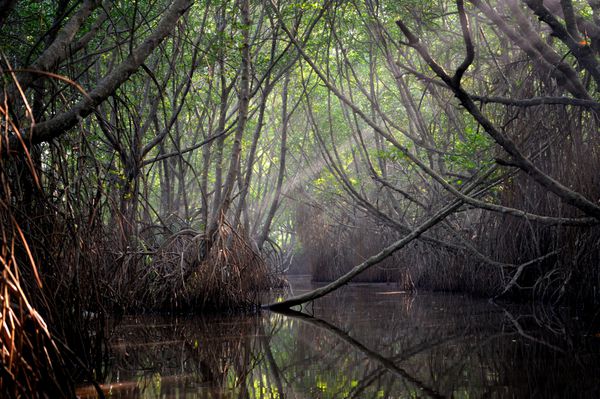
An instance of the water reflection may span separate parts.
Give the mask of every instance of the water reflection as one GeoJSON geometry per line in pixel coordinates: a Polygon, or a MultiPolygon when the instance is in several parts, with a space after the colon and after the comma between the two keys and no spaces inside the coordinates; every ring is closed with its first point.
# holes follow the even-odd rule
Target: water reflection
{"type": "MultiPolygon", "coordinates": [[[[462,296],[439,294],[421,294],[414,296],[400,292],[395,287],[361,285],[347,287],[299,313],[280,314],[265,312],[260,316],[162,318],[152,317],[126,319],[113,333],[108,376],[102,388],[111,398],[325,398],[518,397],[599,397],[600,341],[594,326],[553,313],[515,306],[506,309],[486,302],[462,296]]],[[[78,392],[84,398],[97,397],[93,388],[85,387],[78,392]]]]}

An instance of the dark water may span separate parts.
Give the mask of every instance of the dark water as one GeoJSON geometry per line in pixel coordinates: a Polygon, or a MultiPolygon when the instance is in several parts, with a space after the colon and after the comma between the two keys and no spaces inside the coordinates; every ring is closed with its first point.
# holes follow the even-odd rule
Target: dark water
{"type": "MultiPolygon", "coordinates": [[[[305,315],[287,315],[265,312],[257,316],[159,318],[155,317],[134,317],[123,320],[112,332],[110,357],[103,389],[110,398],[407,398],[442,397],[467,398],[547,398],[600,397],[600,330],[581,319],[541,307],[501,306],[459,295],[421,293],[414,295],[401,292],[391,285],[361,285],[346,287],[304,309],[305,315]]],[[[309,288],[307,281],[297,278],[291,281],[295,294],[309,288]]],[[[78,391],[82,398],[95,397],[93,388],[83,387],[78,391]]]]}

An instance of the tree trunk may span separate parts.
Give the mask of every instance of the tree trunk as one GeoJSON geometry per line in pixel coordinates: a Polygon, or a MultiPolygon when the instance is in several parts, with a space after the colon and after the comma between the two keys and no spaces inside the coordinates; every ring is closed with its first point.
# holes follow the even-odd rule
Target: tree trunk
{"type": "Polygon", "coordinates": [[[280,161],[278,175],[275,192],[269,211],[267,215],[260,235],[257,244],[259,249],[262,250],[265,241],[267,240],[272,221],[279,205],[279,199],[281,194],[283,181],[285,173],[287,142],[287,137],[289,121],[288,106],[288,89],[290,77],[289,73],[287,73],[283,84],[282,95],[282,119],[281,134],[280,161]]]}
{"type": "Polygon", "coordinates": [[[240,164],[240,158],[242,143],[242,139],[246,124],[248,115],[249,95],[250,63],[249,38],[250,20],[248,0],[239,0],[239,6],[241,15],[243,43],[241,49],[241,66],[240,83],[238,99],[238,114],[236,130],[230,157],[229,167],[223,190],[222,199],[214,219],[208,231],[209,237],[213,236],[217,229],[220,218],[227,213],[231,205],[233,189],[239,172],[240,164]]]}

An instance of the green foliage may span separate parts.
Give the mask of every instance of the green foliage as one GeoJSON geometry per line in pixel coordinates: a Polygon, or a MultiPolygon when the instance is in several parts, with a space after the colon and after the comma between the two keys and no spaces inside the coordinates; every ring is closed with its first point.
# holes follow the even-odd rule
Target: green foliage
{"type": "Polygon", "coordinates": [[[457,171],[471,171],[479,169],[484,166],[493,164],[493,159],[489,153],[492,147],[493,142],[487,134],[474,126],[466,126],[463,132],[464,136],[464,140],[456,140],[452,154],[446,157],[449,164],[457,171]]]}

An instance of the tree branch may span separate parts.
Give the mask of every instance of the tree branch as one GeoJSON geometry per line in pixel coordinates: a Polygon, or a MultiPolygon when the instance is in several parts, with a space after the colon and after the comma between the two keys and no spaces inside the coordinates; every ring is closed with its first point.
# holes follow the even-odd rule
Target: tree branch
{"type": "Polygon", "coordinates": [[[10,147],[7,151],[20,151],[19,141],[23,140],[28,146],[50,141],[58,137],[76,125],[84,118],[91,114],[95,108],[117,90],[142,64],[153,51],[171,32],[180,17],[192,4],[194,0],[174,0],[170,8],[166,11],[153,32],[118,66],[101,80],[93,90],[78,103],[68,110],[44,122],[32,126],[23,130],[25,134],[21,137],[16,137],[21,133],[14,133],[10,138],[10,147]]]}

